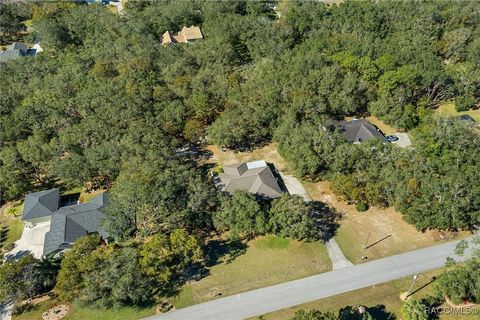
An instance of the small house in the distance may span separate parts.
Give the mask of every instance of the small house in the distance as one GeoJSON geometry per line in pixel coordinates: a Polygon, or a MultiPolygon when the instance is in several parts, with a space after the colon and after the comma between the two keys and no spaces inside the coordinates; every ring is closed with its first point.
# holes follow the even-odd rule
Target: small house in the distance
{"type": "Polygon", "coordinates": [[[354,119],[350,121],[343,121],[338,123],[338,126],[348,142],[356,143],[360,143],[368,140],[377,138],[381,140],[382,142],[387,143],[388,141],[381,131],[375,126],[366,119],[354,119]]]}
{"type": "Polygon", "coordinates": [[[35,48],[30,48],[25,44],[21,42],[15,42],[10,45],[9,45],[5,51],[1,52],[0,53],[0,62],[7,62],[5,61],[16,59],[20,57],[27,56],[35,56],[37,52],[38,48],[34,47],[35,48]]]}
{"type": "Polygon", "coordinates": [[[184,26],[181,31],[178,32],[177,35],[173,35],[170,31],[166,31],[162,36],[162,45],[174,44],[179,43],[188,43],[196,40],[203,39],[203,35],[199,27],[194,26],[188,27],[184,26]]]}
{"type": "Polygon", "coordinates": [[[222,191],[230,194],[236,191],[241,190],[247,191],[261,198],[276,198],[281,195],[282,191],[277,179],[270,168],[264,160],[256,161],[231,165],[223,167],[224,173],[220,175],[222,191]]]}

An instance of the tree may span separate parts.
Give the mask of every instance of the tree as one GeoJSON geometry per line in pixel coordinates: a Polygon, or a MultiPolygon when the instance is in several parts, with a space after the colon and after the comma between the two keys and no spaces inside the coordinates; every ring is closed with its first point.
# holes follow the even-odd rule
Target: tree
{"type": "Polygon", "coordinates": [[[440,274],[435,283],[435,292],[440,299],[448,298],[456,304],[460,304],[465,302],[474,303],[480,302],[480,289],[478,285],[480,282],[480,237],[476,237],[468,244],[465,242],[460,242],[455,250],[456,254],[463,256],[467,247],[472,247],[472,256],[467,258],[463,263],[455,263],[452,258],[446,265],[446,270],[440,274]]]}
{"type": "Polygon", "coordinates": [[[401,308],[401,313],[404,320],[428,320],[429,316],[426,310],[426,306],[421,302],[418,300],[409,300],[405,302],[404,302],[401,308]]]}
{"type": "Polygon", "coordinates": [[[36,265],[38,261],[30,254],[21,257],[18,261],[6,261],[0,268],[0,301],[11,301],[18,302],[27,298],[31,298],[36,294],[41,293],[42,276],[37,269],[36,265]]]}
{"type": "Polygon", "coordinates": [[[55,289],[61,299],[68,301],[72,301],[78,297],[85,285],[83,277],[85,273],[91,272],[93,270],[100,267],[99,260],[87,259],[91,254],[100,244],[100,237],[94,234],[88,236],[82,237],[75,241],[75,242],[71,249],[66,252],[65,257],[62,261],[56,284],[55,289]]]}
{"type": "Polygon", "coordinates": [[[82,275],[84,286],[80,292],[79,297],[79,301],[84,305],[99,307],[107,307],[127,305],[137,305],[152,298],[152,282],[140,272],[139,256],[136,249],[131,247],[110,247],[100,247],[90,254],[89,259],[96,261],[97,267],[89,270],[82,275]]]}
{"type": "Polygon", "coordinates": [[[141,270],[144,274],[155,282],[154,292],[162,294],[166,292],[187,277],[187,272],[189,268],[203,260],[203,254],[200,242],[198,238],[192,235],[188,235],[185,230],[179,229],[173,232],[168,236],[157,234],[152,237],[142,244],[139,253],[140,259],[139,261],[141,270]]]}
{"type": "Polygon", "coordinates": [[[213,217],[215,226],[218,230],[223,231],[230,230],[232,237],[251,237],[256,235],[265,233],[267,220],[265,213],[255,199],[253,195],[245,191],[236,191],[230,196],[226,196],[222,199],[220,209],[214,213],[213,217]]]}
{"type": "Polygon", "coordinates": [[[213,185],[202,171],[190,165],[174,159],[162,160],[158,158],[144,162],[140,160],[131,162],[120,174],[111,192],[111,201],[106,210],[106,225],[117,240],[124,240],[134,237],[147,237],[159,232],[173,230],[177,228],[185,228],[189,230],[207,229],[211,227],[211,212],[217,207],[217,195],[213,185]]]}
{"type": "Polygon", "coordinates": [[[276,235],[283,237],[289,237],[301,240],[303,239],[312,240],[318,239],[319,235],[318,229],[316,222],[310,214],[310,209],[301,196],[295,195],[291,196],[287,194],[282,194],[280,197],[273,200],[269,212],[269,216],[268,227],[269,231],[276,235]]]}
{"type": "Polygon", "coordinates": [[[24,31],[27,27],[22,23],[29,18],[29,12],[27,4],[19,3],[2,3],[0,6],[0,38],[2,43],[5,43],[13,39],[18,39],[21,31],[24,31]]]}

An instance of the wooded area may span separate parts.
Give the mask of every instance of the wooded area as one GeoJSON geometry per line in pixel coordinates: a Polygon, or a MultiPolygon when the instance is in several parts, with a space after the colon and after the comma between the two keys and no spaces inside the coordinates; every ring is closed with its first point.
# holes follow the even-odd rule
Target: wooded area
{"type": "Polygon", "coordinates": [[[111,188],[106,225],[117,242],[118,249],[98,247],[98,239],[85,239],[64,258],[56,290],[67,300],[81,296],[83,303],[102,306],[137,303],[174,291],[170,284],[181,284],[200,260],[201,237],[213,230],[230,230],[235,234],[251,236],[268,232],[300,239],[316,238],[310,229],[319,227],[312,219],[310,208],[298,198],[283,197],[263,208],[244,193],[225,199],[217,193],[204,165],[179,151],[203,140],[228,148],[240,149],[274,141],[279,144],[279,151],[299,176],[315,179],[330,178],[333,190],[351,202],[365,206],[393,206],[419,229],[472,229],[480,220],[480,143],[478,127],[458,119],[438,119],[431,111],[444,101],[454,101],[458,111],[480,107],[480,8],[476,2],[438,1],[347,1],[339,6],[310,1],[197,1],[128,1],[123,15],[112,14],[106,7],[78,2],[52,2],[0,5],[2,41],[11,41],[23,28],[18,19],[32,18],[34,31],[28,38],[32,43],[39,40],[45,52],[34,57],[24,57],[0,65],[0,196],[3,201],[19,199],[30,191],[57,185],[68,187],[100,181],[111,188]],[[409,130],[413,136],[413,148],[403,149],[376,141],[349,145],[338,131],[328,129],[332,119],[373,114],[399,130],[409,130]],[[205,39],[188,44],[161,46],[162,33],[193,25],[200,25],[205,39]],[[126,277],[112,282],[104,279],[117,266],[126,277]],[[149,250],[167,249],[166,257],[150,257],[149,250]],[[83,286],[71,285],[69,272],[75,272],[83,286]],[[87,254],[89,258],[79,264],[75,254],[87,254]],[[113,285],[133,289],[120,294],[113,285]],[[94,275],[103,281],[88,281],[94,275]]]}

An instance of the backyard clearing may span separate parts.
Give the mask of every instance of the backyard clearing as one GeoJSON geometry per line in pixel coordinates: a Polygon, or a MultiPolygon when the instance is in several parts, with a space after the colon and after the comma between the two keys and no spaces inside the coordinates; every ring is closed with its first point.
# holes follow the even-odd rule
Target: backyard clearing
{"type": "MultiPolygon", "coordinates": [[[[324,202],[339,211],[343,216],[335,238],[346,258],[355,264],[362,262],[362,257],[367,256],[369,260],[376,259],[408,251],[439,244],[442,236],[436,232],[431,231],[427,232],[420,232],[403,220],[402,215],[393,208],[387,208],[385,209],[373,207],[365,212],[357,212],[354,205],[349,205],[345,202],[338,199],[335,194],[331,191],[328,181],[321,181],[316,183],[304,182],[305,187],[309,193],[312,199],[324,202]],[[369,246],[368,250],[364,250],[365,246],[369,246]]],[[[468,232],[460,232],[455,237],[450,240],[461,238],[470,235],[468,232]]]]}
{"type": "Polygon", "coordinates": [[[468,115],[478,122],[480,122],[480,109],[474,110],[462,111],[460,112],[456,111],[454,102],[449,102],[441,105],[434,111],[439,115],[443,117],[450,117],[464,115],[468,115]]]}
{"type": "Polygon", "coordinates": [[[331,271],[331,263],[324,245],[319,242],[303,242],[271,236],[262,236],[248,242],[245,251],[232,260],[224,259],[210,268],[210,274],[203,279],[185,285],[180,293],[173,302],[176,308],[184,307],[223,296],[227,296],[246,291],[305,277],[316,274],[331,271]]]}
{"type": "Polygon", "coordinates": [[[208,145],[207,148],[208,151],[212,152],[212,156],[210,158],[207,162],[212,163],[216,163],[221,166],[230,165],[243,162],[247,162],[257,160],[264,160],[268,163],[272,163],[278,171],[288,172],[287,168],[287,164],[285,160],[280,156],[277,150],[277,143],[271,143],[260,148],[255,149],[251,152],[237,152],[230,150],[223,151],[218,147],[214,145],[208,145]]]}
{"type": "MultiPolygon", "coordinates": [[[[323,312],[329,312],[337,313],[339,309],[350,306],[355,307],[361,305],[366,306],[369,312],[373,315],[375,319],[401,319],[400,309],[403,302],[400,298],[400,295],[408,290],[412,282],[412,277],[407,277],[401,279],[353,291],[285,309],[263,315],[261,319],[268,320],[285,320],[290,319],[297,310],[305,309],[303,310],[317,309],[323,312]]],[[[420,274],[417,282],[413,289],[412,299],[420,299],[432,293],[433,289],[432,281],[432,277],[439,274],[440,270],[437,270],[420,274]]],[[[478,315],[441,315],[438,320],[477,320],[478,315]]],[[[251,319],[259,319],[259,316],[251,319]]]]}

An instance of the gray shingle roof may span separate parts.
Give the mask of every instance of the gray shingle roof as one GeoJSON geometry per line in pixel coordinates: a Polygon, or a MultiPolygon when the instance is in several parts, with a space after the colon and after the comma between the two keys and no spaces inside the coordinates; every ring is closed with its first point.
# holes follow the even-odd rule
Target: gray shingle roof
{"type": "Polygon", "coordinates": [[[6,51],[0,52],[0,62],[15,59],[21,56],[34,56],[36,53],[36,49],[29,49],[27,45],[23,43],[19,42],[15,42],[13,43],[7,47],[6,51]]]}
{"type": "Polygon", "coordinates": [[[53,212],[57,210],[59,206],[59,202],[60,198],[59,189],[52,189],[28,194],[25,198],[23,211],[22,216],[22,220],[29,220],[33,219],[52,215],[53,212]]]}
{"type": "Polygon", "coordinates": [[[102,221],[105,216],[102,210],[108,201],[108,196],[106,192],[92,199],[90,202],[81,204],[63,207],[53,213],[50,227],[50,231],[46,233],[45,237],[43,254],[46,255],[55,251],[65,249],[71,246],[75,240],[90,233],[98,232],[103,238],[107,237],[107,233],[102,226],[102,221]]]}
{"type": "Polygon", "coordinates": [[[224,174],[220,174],[220,178],[223,186],[222,190],[228,193],[232,193],[238,190],[244,190],[254,194],[270,198],[275,198],[281,195],[282,191],[275,176],[273,174],[269,166],[263,161],[254,161],[256,162],[243,163],[224,167],[224,174]]]}
{"type": "Polygon", "coordinates": [[[340,122],[340,126],[343,131],[347,141],[352,142],[361,142],[375,138],[377,138],[384,142],[388,141],[382,133],[372,124],[368,120],[362,119],[355,119],[357,120],[346,121],[340,122]]]}

